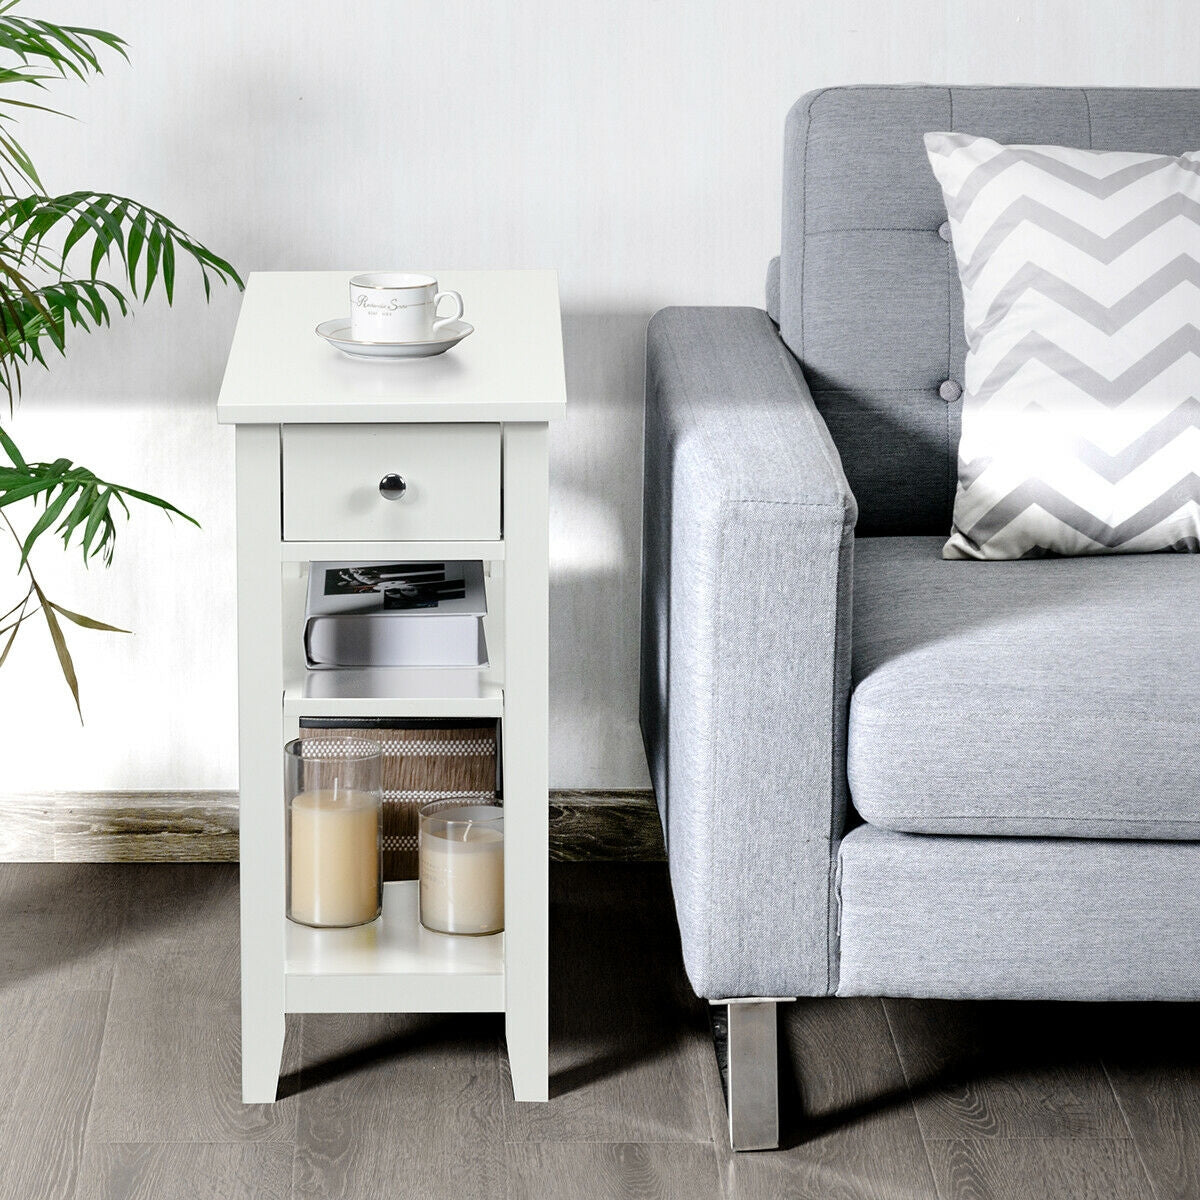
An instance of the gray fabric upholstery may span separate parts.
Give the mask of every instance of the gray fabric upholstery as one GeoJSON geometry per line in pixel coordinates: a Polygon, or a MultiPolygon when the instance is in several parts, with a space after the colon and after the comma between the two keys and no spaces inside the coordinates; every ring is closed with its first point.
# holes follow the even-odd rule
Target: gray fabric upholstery
{"type": "Polygon", "coordinates": [[[938,187],[924,160],[921,136],[930,129],[967,130],[1008,142],[1043,142],[1176,152],[1198,145],[1200,92],[856,87],[808,96],[789,117],[777,329],[760,309],[666,309],[648,330],[643,576],[641,721],[664,831],[687,972],[700,996],[865,994],[1179,998],[1200,996],[1200,841],[1119,842],[1113,835],[1189,836],[1196,814],[1197,618],[1195,560],[1159,558],[992,564],[942,562],[937,552],[949,528],[959,427],[955,390],[964,357],[961,300],[938,187]],[[973,819],[984,833],[1102,832],[1103,839],[924,836],[862,825],[844,839],[853,576],[856,552],[864,559],[857,579],[853,759],[859,803],[872,818],[973,819]],[[926,534],[928,572],[913,567],[919,540],[852,540],[858,499],[860,534],[926,534]],[[1122,618],[1120,649],[1099,650],[1122,618]],[[950,772],[958,782],[956,811],[946,805],[950,772]]]}
{"type": "Polygon", "coordinates": [[[766,310],[774,323],[778,325],[779,319],[780,261],[778,255],[770,260],[767,271],[765,291],[766,301],[766,310]]]}
{"type": "Polygon", "coordinates": [[[911,832],[1079,837],[1200,839],[1200,557],[1173,554],[983,563],[943,561],[940,538],[873,538],[856,544],[848,774],[854,806],[867,821],[884,828],[911,832]]]}
{"type": "Polygon", "coordinates": [[[841,964],[839,994],[964,998],[986,997],[1079,1000],[1200,1000],[1200,843],[933,837],[890,832],[866,825],[846,835],[840,850],[841,964]]]}
{"type": "Polygon", "coordinates": [[[754,308],[664,309],[648,327],[641,719],[666,840],[685,961],[692,985],[701,996],[827,993],[836,985],[830,932],[833,850],[843,822],[849,619],[855,505],[832,443],[797,366],[765,312],[754,308]]]}
{"type": "Polygon", "coordinates": [[[961,383],[964,357],[961,294],[951,248],[937,233],[946,216],[938,186],[925,158],[922,136],[931,130],[964,131],[1004,141],[1177,153],[1200,146],[1200,90],[1005,88],[862,87],[832,89],[803,97],[788,116],[785,137],[784,200],[779,309],[781,335],[801,361],[814,398],[833,436],[860,510],[859,534],[947,534],[955,487],[960,404],[941,399],[937,389],[947,379],[961,383]]]}

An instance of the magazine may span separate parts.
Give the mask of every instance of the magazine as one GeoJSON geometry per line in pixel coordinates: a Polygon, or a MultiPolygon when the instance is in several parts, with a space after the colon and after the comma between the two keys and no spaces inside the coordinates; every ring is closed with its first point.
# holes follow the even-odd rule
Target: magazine
{"type": "Polygon", "coordinates": [[[476,667],[488,664],[482,618],[487,612],[482,563],[476,561],[457,562],[314,562],[310,566],[304,637],[306,660],[309,668],[421,666],[476,667]]]}

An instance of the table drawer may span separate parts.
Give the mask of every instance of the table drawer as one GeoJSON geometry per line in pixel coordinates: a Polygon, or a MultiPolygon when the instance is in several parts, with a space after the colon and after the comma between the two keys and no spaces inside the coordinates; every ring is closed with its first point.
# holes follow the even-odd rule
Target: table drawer
{"type": "Polygon", "coordinates": [[[431,424],[396,425],[328,424],[282,427],[283,537],[290,541],[343,540],[494,540],[500,536],[500,484],[501,434],[499,425],[431,424]],[[400,476],[404,489],[393,479],[390,499],[382,493],[381,482],[388,476],[400,476]]]}

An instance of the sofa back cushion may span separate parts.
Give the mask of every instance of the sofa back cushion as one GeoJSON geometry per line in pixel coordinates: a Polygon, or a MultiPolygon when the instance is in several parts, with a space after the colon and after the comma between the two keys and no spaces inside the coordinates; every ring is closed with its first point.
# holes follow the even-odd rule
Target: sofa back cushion
{"type": "Polygon", "coordinates": [[[960,290],[941,192],[925,157],[923,134],[936,130],[969,132],[1007,143],[1038,143],[1176,154],[1200,148],[1200,89],[935,88],[933,86],[833,88],[809,94],[794,105],[786,123],[782,244],[779,268],[778,316],[782,337],[800,361],[838,449],[859,507],[859,534],[948,534],[955,490],[965,343],[960,290]]]}

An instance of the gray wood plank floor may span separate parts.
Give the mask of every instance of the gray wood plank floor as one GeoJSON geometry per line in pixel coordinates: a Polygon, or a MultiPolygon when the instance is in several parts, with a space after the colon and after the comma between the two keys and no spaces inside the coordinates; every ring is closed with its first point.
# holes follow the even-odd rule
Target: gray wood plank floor
{"type": "Polygon", "coordinates": [[[562,863],[552,869],[552,1102],[543,1106],[512,1102],[500,1018],[493,1016],[314,1016],[290,1019],[280,1102],[247,1108],[237,1103],[237,868],[227,865],[3,864],[0,874],[0,1200],[373,1200],[380,1196],[460,1200],[589,1197],[935,1200],[1072,1197],[1162,1200],[1200,1196],[1200,1005],[1107,1006],[851,1000],[802,1001],[781,1012],[784,1150],[734,1157],[725,1140],[723,1103],[705,1007],[692,996],[682,972],[665,868],[647,863],[562,863]]]}

